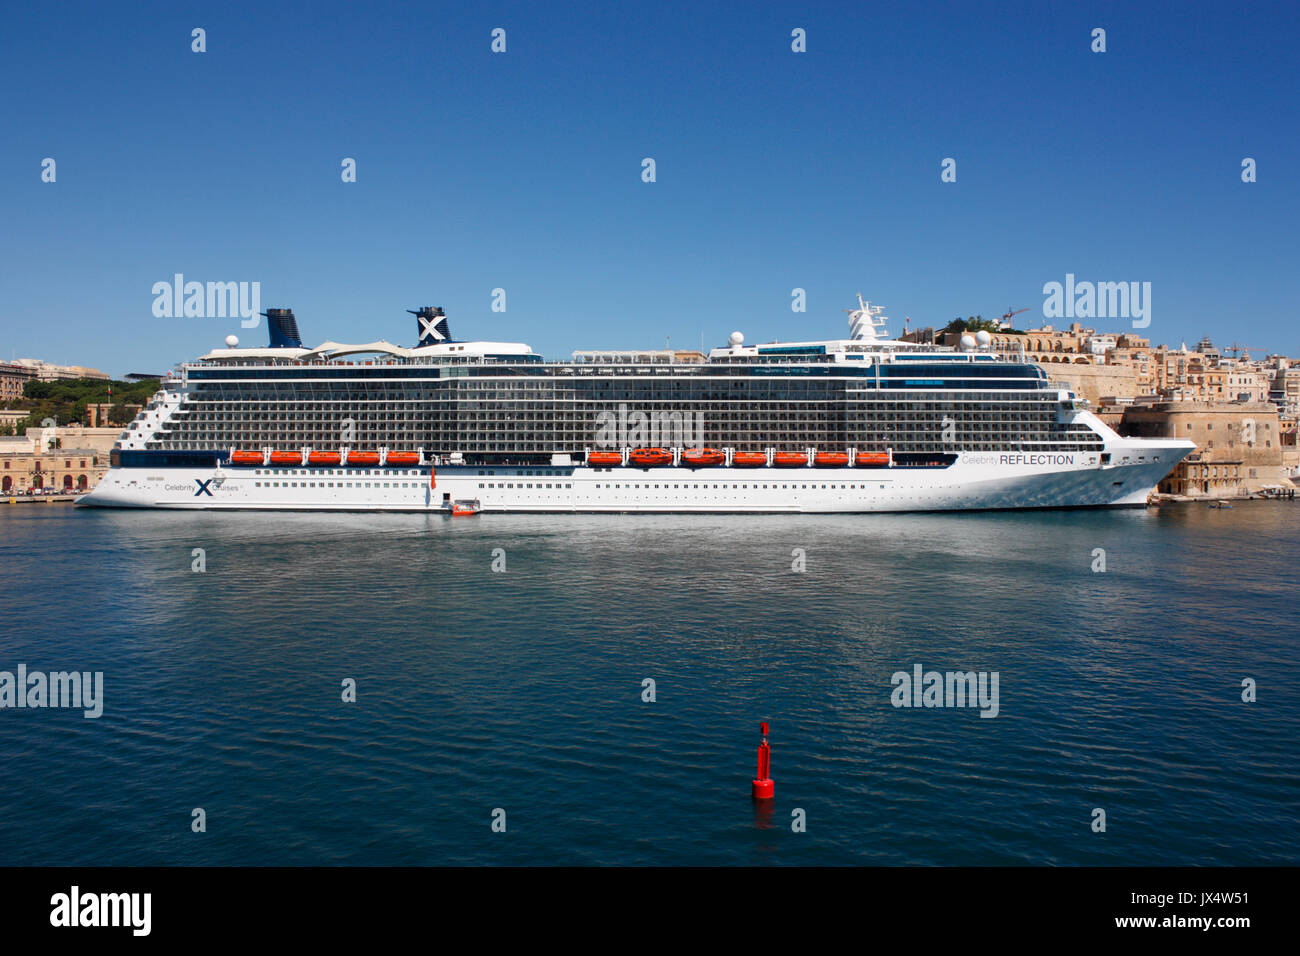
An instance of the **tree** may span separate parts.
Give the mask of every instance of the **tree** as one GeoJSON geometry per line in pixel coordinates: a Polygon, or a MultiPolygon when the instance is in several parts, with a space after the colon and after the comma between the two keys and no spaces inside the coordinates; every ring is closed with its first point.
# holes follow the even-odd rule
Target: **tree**
{"type": "Polygon", "coordinates": [[[125,424],[132,416],[127,414],[126,405],[144,405],[160,386],[158,380],[134,382],[79,379],[43,382],[34,380],[25,383],[23,397],[15,401],[12,407],[29,412],[28,418],[18,424],[18,434],[26,427],[35,427],[48,418],[53,418],[61,425],[82,423],[87,420],[86,405],[90,403],[111,405],[107,424],[125,424]]]}
{"type": "Polygon", "coordinates": [[[949,323],[944,331],[953,333],[972,332],[983,330],[991,332],[999,331],[996,321],[983,319],[981,315],[964,319],[958,318],[949,323]]]}
{"type": "Polygon", "coordinates": [[[958,334],[965,332],[987,331],[993,333],[1021,335],[1026,333],[1020,330],[1000,328],[997,320],[985,319],[979,315],[965,319],[958,318],[949,323],[945,330],[946,332],[958,334]]]}

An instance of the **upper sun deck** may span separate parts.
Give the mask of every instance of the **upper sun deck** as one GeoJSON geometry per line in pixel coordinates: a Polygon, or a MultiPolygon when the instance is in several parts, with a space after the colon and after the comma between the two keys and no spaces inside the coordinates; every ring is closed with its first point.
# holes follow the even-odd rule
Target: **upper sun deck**
{"type": "Polygon", "coordinates": [[[432,368],[451,366],[527,366],[535,368],[566,368],[588,373],[643,370],[664,373],[705,373],[711,369],[732,369],[743,366],[826,366],[842,368],[937,363],[953,367],[974,363],[1024,364],[1013,358],[989,351],[962,351],[922,344],[886,341],[866,345],[844,340],[806,343],[769,343],[747,347],[714,349],[708,354],[663,350],[597,350],[575,351],[570,361],[548,361],[527,347],[511,343],[457,343],[457,347],[432,354],[423,349],[382,349],[371,346],[349,346],[338,352],[319,349],[217,349],[181,366],[177,370],[224,368],[368,369],[377,367],[432,368]]]}
{"type": "Polygon", "coordinates": [[[313,348],[276,347],[250,348],[231,347],[214,349],[196,359],[195,363],[232,365],[363,365],[386,364],[440,364],[491,361],[518,362],[539,362],[543,360],[527,344],[502,342],[458,342],[408,348],[381,341],[359,344],[347,344],[329,341],[313,348]]]}
{"type": "Polygon", "coordinates": [[[731,333],[727,345],[709,351],[650,349],[579,350],[567,361],[547,361],[524,343],[488,341],[453,341],[443,310],[428,306],[418,311],[420,341],[412,348],[380,340],[352,345],[329,340],[311,349],[302,345],[291,309],[268,310],[272,341],[267,347],[241,347],[234,335],[226,337],[226,348],[215,348],[177,370],[221,367],[361,369],[374,366],[429,367],[476,365],[521,365],[576,369],[580,372],[606,372],[650,366],[656,374],[671,370],[684,373],[742,366],[807,365],[843,367],[902,364],[920,361],[950,364],[1024,361],[994,353],[975,337],[965,336],[960,349],[886,338],[881,307],[872,306],[859,295],[857,309],[849,310],[850,338],[746,345],[740,331],[731,333]]]}

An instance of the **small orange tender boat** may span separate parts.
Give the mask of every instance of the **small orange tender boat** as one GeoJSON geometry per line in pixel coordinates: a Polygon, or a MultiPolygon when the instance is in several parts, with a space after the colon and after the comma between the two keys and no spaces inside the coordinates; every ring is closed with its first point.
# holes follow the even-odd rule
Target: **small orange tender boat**
{"type": "Polygon", "coordinates": [[[807,461],[807,455],[799,452],[777,452],[774,456],[774,464],[778,467],[798,467],[806,465],[807,461]]]}
{"type": "Polygon", "coordinates": [[[347,463],[350,466],[369,466],[378,465],[379,461],[379,455],[375,452],[349,452],[347,463]]]}
{"type": "Polygon", "coordinates": [[[600,451],[595,452],[590,452],[587,457],[587,464],[591,466],[600,467],[608,467],[622,465],[622,455],[616,452],[600,451]]]}
{"type": "Polygon", "coordinates": [[[858,452],[856,459],[856,463],[860,466],[874,466],[889,465],[889,452],[858,452]]]}
{"type": "Polygon", "coordinates": [[[660,466],[670,464],[672,460],[672,453],[662,448],[643,448],[633,450],[629,456],[629,462],[633,465],[644,467],[660,466]]]}
{"type": "Polygon", "coordinates": [[[734,452],[732,460],[733,467],[756,467],[766,465],[767,461],[766,455],[762,453],[752,452],[734,452]]]}
{"type": "Polygon", "coordinates": [[[682,454],[682,464],[691,467],[704,467],[722,465],[725,460],[725,454],[715,449],[701,448],[685,450],[682,454]]]}
{"type": "Polygon", "coordinates": [[[336,452],[321,452],[313,451],[308,454],[308,465],[338,465],[341,460],[341,455],[336,452]]]}
{"type": "Polygon", "coordinates": [[[388,452],[386,459],[387,464],[391,466],[411,466],[418,465],[419,461],[419,454],[411,452],[388,452]]]}
{"type": "Polygon", "coordinates": [[[235,451],[231,454],[230,463],[233,465],[261,465],[263,461],[263,453],[250,451],[235,451]]]}
{"type": "Polygon", "coordinates": [[[270,463],[274,465],[301,465],[302,461],[301,453],[295,452],[272,451],[270,455],[270,463]]]}
{"type": "Polygon", "coordinates": [[[842,452],[817,452],[815,455],[814,464],[818,467],[847,467],[849,463],[849,454],[842,452]]]}

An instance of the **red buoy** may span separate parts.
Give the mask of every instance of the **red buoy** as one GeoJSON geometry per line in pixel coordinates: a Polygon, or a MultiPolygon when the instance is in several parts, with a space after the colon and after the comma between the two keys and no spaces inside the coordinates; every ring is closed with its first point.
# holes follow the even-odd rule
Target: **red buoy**
{"type": "Polygon", "coordinates": [[[767,737],[769,730],[768,722],[760,722],[760,732],[762,737],[757,754],[757,769],[756,778],[752,783],[752,795],[754,799],[763,800],[774,799],[774,783],[770,776],[770,747],[767,737]]]}

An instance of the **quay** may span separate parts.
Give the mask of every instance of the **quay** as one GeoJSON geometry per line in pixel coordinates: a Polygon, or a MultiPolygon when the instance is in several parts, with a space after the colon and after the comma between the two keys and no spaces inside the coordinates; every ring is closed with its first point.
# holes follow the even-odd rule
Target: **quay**
{"type": "Polygon", "coordinates": [[[66,493],[43,495],[10,495],[3,498],[9,505],[32,503],[73,503],[83,492],[66,493]]]}

